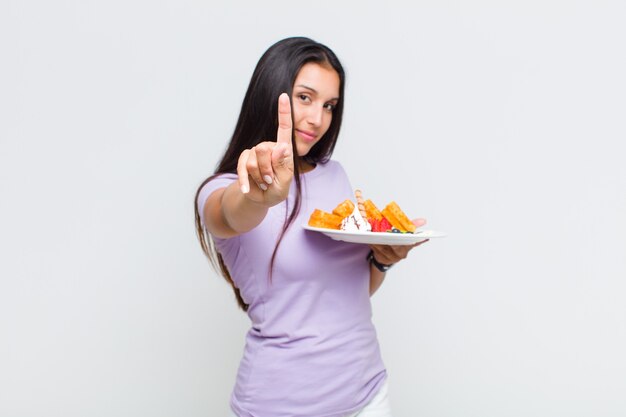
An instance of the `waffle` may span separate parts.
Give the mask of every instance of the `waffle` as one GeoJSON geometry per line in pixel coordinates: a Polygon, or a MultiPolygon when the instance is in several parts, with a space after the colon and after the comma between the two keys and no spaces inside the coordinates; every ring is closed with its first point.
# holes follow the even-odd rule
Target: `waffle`
{"type": "Polygon", "coordinates": [[[350,200],[346,199],[336,207],[333,209],[332,213],[338,216],[342,219],[349,216],[353,212],[354,208],[354,203],[350,200]]]}
{"type": "Polygon", "coordinates": [[[401,231],[407,231],[413,233],[417,228],[400,208],[394,200],[382,210],[382,214],[392,225],[394,227],[401,231]]]}
{"type": "Polygon", "coordinates": [[[342,221],[344,217],[342,217],[332,213],[329,213],[319,209],[315,209],[311,215],[308,224],[313,227],[316,227],[332,229],[339,229],[341,225],[342,221]]]}
{"type": "Polygon", "coordinates": [[[380,220],[384,217],[380,211],[373,202],[369,199],[363,203],[366,214],[366,218],[376,220],[380,220]]]}

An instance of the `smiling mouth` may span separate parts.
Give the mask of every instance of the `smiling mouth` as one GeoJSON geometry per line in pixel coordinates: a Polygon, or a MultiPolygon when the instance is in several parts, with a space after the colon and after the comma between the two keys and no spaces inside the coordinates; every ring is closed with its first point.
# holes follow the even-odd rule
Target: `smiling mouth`
{"type": "Polygon", "coordinates": [[[303,131],[296,129],[296,132],[300,135],[303,140],[308,141],[308,142],[313,141],[316,139],[316,135],[314,133],[308,132],[303,131]]]}

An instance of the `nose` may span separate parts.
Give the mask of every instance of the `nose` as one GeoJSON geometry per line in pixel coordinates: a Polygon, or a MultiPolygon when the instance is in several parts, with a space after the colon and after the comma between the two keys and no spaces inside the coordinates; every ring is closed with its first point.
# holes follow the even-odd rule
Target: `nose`
{"type": "Polygon", "coordinates": [[[320,106],[310,106],[309,111],[307,115],[307,122],[311,125],[317,127],[321,126],[322,124],[323,112],[323,108],[320,106]]]}

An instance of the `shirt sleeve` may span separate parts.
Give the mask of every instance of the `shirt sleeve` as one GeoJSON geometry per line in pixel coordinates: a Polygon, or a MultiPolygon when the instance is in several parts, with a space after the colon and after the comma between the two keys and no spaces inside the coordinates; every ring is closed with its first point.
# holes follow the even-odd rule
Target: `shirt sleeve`
{"type": "Polygon", "coordinates": [[[212,179],[203,185],[198,195],[197,202],[196,202],[198,209],[199,214],[201,221],[203,227],[205,227],[204,210],[204,206],[208,198],[211,194],[219,189],[227,187],[238,178],[236,174],[228,174],[222,174],[212,179]]]}

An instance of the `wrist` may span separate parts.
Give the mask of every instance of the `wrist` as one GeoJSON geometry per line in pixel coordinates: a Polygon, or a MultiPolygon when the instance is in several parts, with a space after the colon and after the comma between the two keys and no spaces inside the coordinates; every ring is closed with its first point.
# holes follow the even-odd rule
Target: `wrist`
{"type": "Polygon", "coordinates": [[[237,185],[226,187],[222,196],[221,205],[221,215],[223,223],[227,225],[238,234],[246,232],[257,226],[265,217],[268,211],[268,207],[261,203],[249,198],[243,194],[237,185]]]}
{"type": "MultiPolygon", "coordinates": [[[[244,193],[236,181],[227,188],[226,192],[230,193],[232,197],[232,200],[235,206],[247,212],[262,211],[268,210],[270,206],[268,203],[258,196],[258,193],[251,191],[244,193]]],[[[253,186],[257,188],[257,185],[253,186]]]]}
{"type": "Polygon", "coordinates": [[[385,264],[381,263],[375,259],[373,250],[369,250],[371,251],[368,254],[366,259],[367,259],[369,263],[381,272],[386,272],[395,264],[385,264]]]}

